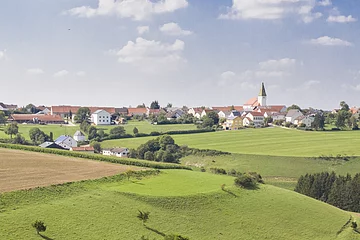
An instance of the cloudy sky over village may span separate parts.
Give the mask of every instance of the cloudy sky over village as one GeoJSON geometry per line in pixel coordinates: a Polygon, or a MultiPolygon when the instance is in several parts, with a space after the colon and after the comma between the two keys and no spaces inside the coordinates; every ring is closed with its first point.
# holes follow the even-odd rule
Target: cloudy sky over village
{"type": "Polygon", "coordinates": [[[261,82],[265,82],[268,95],[268,104],[297,104],[302,107],[335,108],[342,99],[352,105],[360,105],[360,2],[356,0],[179,0],[27,0],[7,1],[3,0],[0,9],[0,78],[1,88],[0,101],[22,105],[32,102],[37,105],[51,105],[60,104],[110,106],[135,106],[143,102],[148,105],[154,99],[165,105],[170,102],[177,106],[202,106],[241,105],[258,94],[261,82]]]}

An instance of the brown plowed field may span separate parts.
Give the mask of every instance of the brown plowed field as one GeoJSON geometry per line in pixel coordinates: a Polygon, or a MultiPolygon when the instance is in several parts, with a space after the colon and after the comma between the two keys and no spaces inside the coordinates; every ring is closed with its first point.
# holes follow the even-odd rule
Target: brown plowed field
{"type": "Polygon", "coordinates": [[[30,152],[4,149],[0,149],[0,192],[5,192],[23,189],[27,189],[42,186],[89,179],[95,179],[107,176],[115,175],[126,171],[130,169],[135,170],[141,170],[141,168],[116,164],[95,161],[83,159],[79,159],[48,154],[30,152]]]}

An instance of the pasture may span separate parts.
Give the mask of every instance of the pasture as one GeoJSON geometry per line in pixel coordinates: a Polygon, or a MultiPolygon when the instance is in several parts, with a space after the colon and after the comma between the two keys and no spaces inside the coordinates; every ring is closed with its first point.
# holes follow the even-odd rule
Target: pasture
{"type": "Polygon", "coordinates": [[[27,152],[0,148],[0,193],[9,191],[32,188],[36,187],[90,179],[94,179],[119,174],[128,170],[141,170],[141,168],[134,167],[88,160],[72,158],[40,153],[27,152]]]}
{"type": "Polygon", "coordinates": [[[257,190],[246,190],[237,188],[232,185],[233,178],[228,176],[217,176],[212,174],[178,170],[167,170],[156,176],[126,179],[115,181],[89,181],[71,184],[67,186],[56,186],[38,189],[3,194],[0,204],[1,215],[0,222],[0,239],[40,239],[30,224],[37,219],[43,220],[48,228],[44,234],[49,239],[139,239],[143,236],[153,239],[164,239],[159,234],[179,233],[192,239],[222,239],[227,240],[240,239],[286,239],[303,240],[360,239],[360,235],[353,232],[348,226],[338,236],[337,233],[350,217],[348,213],[323,203],[296,193],[271,186],[263,185],[257,190]],[[145,227],[137,218],[138,210],[150,211],[150,217],[145,227]],[[226,183],[226,188],[230,193],[222,191],[220,186],[226,183]]]}
{"type": "MultiPolygon", "coordinates": [[[[349,156],[360,156],[360,131],[323,131],[319,132],[305,131],[301,131],[293,129],[271,128],[265,128],[263,129],[248,129],[233,131],[224,131],[209,133],[178,135],[172,135],[178,145],[186,145],[190,147],[204,149],[212,149],[234,153],[258,155],[283,156],[316,157],[323,155],[329,156],[330,155],[345,154],[349,156]]],[[[102,147],[111,147],[118,146],[132,148],[136,148],[154,137],[144,137],[146,138],[124,139],[106,141],[102,143],[102,147]]]]}
{"type": "MultiPolygon", "coordinates": [[[[108,134],[113,127],[122,126],[126,129],[126,133],[133,134],[134,127],[138,128],[139,132],[140,133],[163,132],[181,130],[193,130],[197,127],[193,124],[183,124],[161,125],[154,125],[147,121],[141,121],[133,120],[135,121],[130,121],[126,124],[122,125],[100,126],[96,126],[99,130],[103,130],[108,134]]],[[[37,127],[39,128],[47,134],[50,134],[52,131],[55,139],[61,135],[73,135],[76,131],[81,129],[78,124],[74,126],[63,124],[65,125],[45,125],[23,124],[19,124],[19,132],[28,140],[30,139],[29,134],[30,129],[37,127]]],[[[4,126],[0,126],[0,138],[9,138],[9,136],[4,133],[4,126]]]]}

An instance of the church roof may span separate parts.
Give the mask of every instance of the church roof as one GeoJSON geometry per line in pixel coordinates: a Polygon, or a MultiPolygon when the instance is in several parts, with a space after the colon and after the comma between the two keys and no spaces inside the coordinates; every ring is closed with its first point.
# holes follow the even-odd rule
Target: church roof
{"type": "Polygon", "coordinates": [[[265,89],[264,83],[262,83],[261,88],[259,94],[259,96],[263,96],[263,97],[267,96],[265,89]]]}

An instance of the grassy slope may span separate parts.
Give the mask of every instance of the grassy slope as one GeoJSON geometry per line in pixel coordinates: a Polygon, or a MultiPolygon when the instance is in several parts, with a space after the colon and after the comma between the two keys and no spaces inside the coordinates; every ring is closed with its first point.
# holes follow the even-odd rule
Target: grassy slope
{"type": "MultiPolygon", "coordinates": [[[[263,186],[258,190],[244,190],[230,187],[233,179],[229,177],[196,172],[172,170],[153,178],[131,181],[93,184],[89,183],[76,183],[76,190],[63,194],[53,187],[53,198],[46,197],[37,199],[36,204],[26,205],[27,197],[22,197],[22,203],[16,204],[12,203],[11,198],[5,198],[5,211],[0,213],[0,227],[5,230],[0,232],[0,239],[39,239],[29,224],[36,219],[43,219],[48,226],[47,236],[56,239],[139,239],[143,235],[153,238],[161,239],[157,234],[144,228],[136,217],[138,209],[152,212],[147,225],[152,228],[165,233],[175,232],[186,235],[192,239],[240,239],[274,239],[360,239],[359,237],[347,229],[336,238],[336,233],[349,218],[349,214],[323,203],[289,191],[270,186],[263,186]],[[229,188],[237,197],[221,191],[219,186],[225,182],[229,188]]],[[[52,194],[44,191],[47,196],[52,194]]],[[[28,198],[32,195],[28,192],[28,198]]]]}
{"type": "MultiPolygon", "coordinates": [[[[149,133],[155,131],[160,132],[164,132],[174,130],[189,130],[196,129],[196,126],[193,124],[187,124],[165,125],[153,125],[146,121],[129,121],[129,124],[123,125],[127,133],[133,134],[134,127],[137,127],[140,133],[149,133]]],[[[55,138],[61,135],[65,134],[72,135],[78,130],[79,130],[79,126],[53,125],[30,125],[19,124],[19,132],[27,139],[29,139],[29,132],[31,128],[38,127],[43,131],[48,134],[51,132],[53,132],[55,138]]],[[[115,126],[98,126],[98,129],[102,129],[109,134],[111,128],[117,127],[115,126]]],[[[9,138],[3,131],[4,127],[0,125],[0,138],[9,138]]]]}
{"type": "MultiPolygon", "coordinates": [[[[208,133],[185,135],[175,135],[173,136],[177,144],[182,145],[187,145],[191,147],[207,149],[213,149],[237,153],[261,155],[286,156],[300,156],[313,157],[321,155],[340,154],[355,155],[360,156],[360,148],[356,147],[360,144],[360,131],[319,132],[301,131],[291,129],[269,128],[263,129],[249,129],[237,131],[226,131],[212,133],[208,133]]],[[[152,138],[150,137],[147,138],[127,139],[107,141],[102,144],[106,147],[113,146],[122,146],[131,148],[135,148],[141,144],[152,138]]]]}
{"type": "Polygon", "coordinates": [[[229,170],[234,169],[241,172],[254,171],[259,172],[265,178],[266,182],[289,189],[294,189],[298,177],[307,173],[315,173],[325,171],[334,171],[339,174],[345,174],[349,173],[353,175],[360,171],[360,158],[354,158],[347,162],[345,161],[334,161],[316,160],[312,158],[299,157],[277,156],[248,155],[246,154],[233,154],[231,155],[211,157],[189,156],[182,159],[182,164],[187,165],[200,167],[203,166],[208,170],[213,167],[222,168],[229,170]]]}

